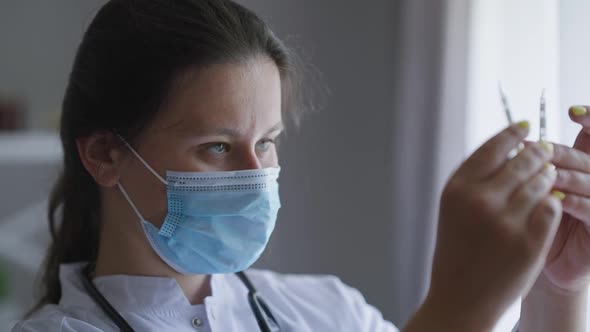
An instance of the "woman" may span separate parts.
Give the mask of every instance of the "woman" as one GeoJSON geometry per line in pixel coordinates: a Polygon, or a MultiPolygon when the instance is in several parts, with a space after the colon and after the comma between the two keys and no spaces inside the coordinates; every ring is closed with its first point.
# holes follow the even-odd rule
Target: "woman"
{"type": "MultiPolygon", "coordinates": [[[[356,291],[332,277],[292,276],[247,269],[262,253],[273,229],[280,204],[277,181],[280,170],[275,142],[287,117],[297,116],[292,106],[297,97],[293,60],[287,49],[255,14],[228,0],[111,0],[99,12],[86,32],[75,60],[63,106],[61,133],[65,158],[63,172],[51,196],[50,222],[53,239],[43,272],[44,293],[33,313],[12,331],[383,331],[398,331],[356,291]]],[[[529,125],[524,122],[506,129],[482,147],[460,167],[447,186],[442,201],[440,227],[430,293],[404,331],[487,331],[511,302],[531,289],[524,306],[522,331],[543,331],[536,323],[562,331],[572,331],[581,326],[589,257],[579,246],[589,235],[575,218],[590,210],[569,202],[588,194],[587,188],[565,178],[564,173],[586,179],[590,161],[585,154],[546,143],[531,143],[516,157],[508,161],[506,155],[525,139],[529,125]],[[572,215],[560,223],[563,193],[551,194],[553,186],[569,191],[563,206],[572,215]],[[545,307],[569,305],[568,311],[543,312],[545,307]],[[549,161],[562,168],[558,174],[549,161]]]]}

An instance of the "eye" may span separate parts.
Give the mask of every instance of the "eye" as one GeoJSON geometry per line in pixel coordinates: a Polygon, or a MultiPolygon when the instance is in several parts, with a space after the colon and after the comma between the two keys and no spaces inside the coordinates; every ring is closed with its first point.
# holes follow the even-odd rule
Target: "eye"
{"type": "Polygon", "coordinates": [[[259,141],[256,146],[256,149],[262,151],[266,151],[270,149],[271,147],[271,146],[275,144],[274,140],[270,139],[264,139],[260,141],[259,141]]]}
{"type": "Polygon", "coordinates": [[[229,152],[230,148],[229,144],[217,142],[219,143],[212,143],[207,146],[207,150],[212,153],[215,154],[221,154],[229,152]]]}

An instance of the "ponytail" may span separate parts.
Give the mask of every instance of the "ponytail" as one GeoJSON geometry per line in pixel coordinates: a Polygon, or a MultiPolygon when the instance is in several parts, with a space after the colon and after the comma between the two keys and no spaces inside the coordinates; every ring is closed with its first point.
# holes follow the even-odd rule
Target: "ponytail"
{"type": "Polygon", "coordinates": [[[46,304],[57,304],[61,297],[61,288],[59,278],[59,272],[60,264],[96,260],[100,227],[99,209],[100,205],[100,195],[96,184],[93,179],[84,168],[79,158],[66,158],[63,172],[58,179],[50,195],[48,210],[49,227],[51,238],[51,243],[44,261],[41,278],[42,294],[39,300],[28,315],[46,304]]]}

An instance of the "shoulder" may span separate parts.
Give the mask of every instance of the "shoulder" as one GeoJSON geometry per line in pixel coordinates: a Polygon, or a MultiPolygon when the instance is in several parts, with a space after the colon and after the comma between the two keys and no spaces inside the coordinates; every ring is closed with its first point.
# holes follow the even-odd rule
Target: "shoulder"
{"type": "Polygon", "coordinates": [[[75,317],[57,305],[46,305],[35,313],[30,317],[24,320],[15,323],[10,331],[13,332],[95,332],[102,332],[103,330],[93,326],[75,317]]]}
{"type": "Polygon", "coordinates": [[[364,303],[366,304],[362,295],[358,290],[343,283],[338,277],[330,275],[288,274],[282,274],[266,270],[250,269],[247,273],[261,294],[265,295],[267,293],[272,296],[279,294],[291,300],[306,300],[303,302],[329,307],[337,306],[341,308],[354,307],[364,303]]]}
{"type": "Polygon", "coordinates": [[[326,322],[327,327],[336,323],[347,329],[355,326],[357,331],[397,331],[393,324],[384,320],[381,313],[374,307],[368,304],[361,293],[356,289],[345,284],[338,277],[330,275],[282,274],[265,270],[251,269],[246,272],[257,289],[262,295],[273,307],[277,307],[307,319],[311,317],[321,322],[326,322]]]}
{"type": "Polygon", "coordinates": [[[332,275],[296,274],[285,274],[263,269],[250,269],[246,271],[249,278],[254,282],[260,282],[261,286],[278,288],[294,286],[298,287],[303,286],[320,286],[340,290],[343,288],[349,288],[337,277],[332,275]]]}
{"type": "Polygon", "coordinates": [[[343,283],[338,277],[331,275],[291,274],[283,274],[266,270],[252,269],[248,271],[248,275],[261,293],[280,294],[292,298],[300,298],[305,299],[313,303],[321,303],[325,305],[333,304],[344,305],[354,305],[354,303],[364,299],[359,291],[343,283]]]}

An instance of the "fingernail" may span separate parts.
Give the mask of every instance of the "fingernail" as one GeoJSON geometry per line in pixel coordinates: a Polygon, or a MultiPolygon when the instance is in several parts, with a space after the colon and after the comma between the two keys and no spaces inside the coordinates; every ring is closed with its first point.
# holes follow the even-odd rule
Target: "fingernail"
{"type": "Polygon", "coordinates": [[[545,163],[545,169],[546,169],[550,171],[554,171],[556,170],[556,166],[554,164],[550,163],[545,163]]]}
{"type": "Polygon", "coordinates": [[[539,141],[540,144],[547,152],[552,153],[554,152],[554,145],[552,143],[545,141],[539,141]]]}
{"type": "Polygon", "coordinates": [[[563,192],[555,190],[555,191],[552,192],[552,195],[560,200],[564,200],[566,196],[563,192]]]}
{"type": "Polygon", "coordinates": [[[530,124],[529,122],[525,120],[526,121],[521,121],[517,123],[518,126],[523,129],[528,130],[530,128],[530,124]]]}
{"type": "Polygon", "coordinates": [[[587,113],[587,109],[585,107],[581,106],[572,106],[570,109],[571,112],[576,116],[581,116],[586,114],[587,113]]]}

